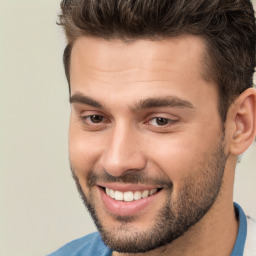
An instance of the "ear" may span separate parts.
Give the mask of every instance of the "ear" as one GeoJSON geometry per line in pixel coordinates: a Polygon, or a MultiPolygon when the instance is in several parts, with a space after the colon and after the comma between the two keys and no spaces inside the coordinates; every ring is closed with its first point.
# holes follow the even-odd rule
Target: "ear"
{"type": "Polygon", "coordinates": [[[239,95],[233,103],[229,110],[227,121],[229,122],[229,135],[230,145],[229,149],[230,153],[237,156],[243,153],[252,143],[255,138],[256,132],[256,90],[252,88],[249,88],[239,95]]]}

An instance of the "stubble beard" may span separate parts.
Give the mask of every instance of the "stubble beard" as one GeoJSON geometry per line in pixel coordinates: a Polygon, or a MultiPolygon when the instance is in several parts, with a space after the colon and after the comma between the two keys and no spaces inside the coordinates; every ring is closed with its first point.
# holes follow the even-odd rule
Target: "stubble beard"
{"type": "MultiPolygon", "coordinates": [[[[183,185],[179,192],[178,198],[173,201],[172,194],[172,190],[173,186],[171,181],[162,181],[169,186],[165,188],[168,199],[156,215],[154,219],[154,223],[149,226],[146,230],[142,231],[138,229],[133,225],[134,217],[116,216],[116,222],[119,224],[114,227],[107,228],[103,220],[99,218],[96,207],[94,198],[94,194],[90,191],[88,195],[85,195],[73,168],[71,168],[76,185],[80,195],[84,203],[92,217],[100,233],[105,244],[115,251],[122,253],[144,253],[169,244],[173,241],[181,236],[200,220],[210,209],[216,200],[220,192],[227,158],[224,153],[224,143],[222,139],[209,159],[203,163],[199,169],[192,171],[184,179],[183,185]]],[[[114,181],[136,183],[141,182],[147,184],[145,179],[138,172],[134,175],[130,175],[116,178],[105,172],[104,175],[106,181],[114,181]]],[[[87,183],[88,187],[92,188],[97,181],[97,174],[92,170],[88,176],[87,183]]]]}

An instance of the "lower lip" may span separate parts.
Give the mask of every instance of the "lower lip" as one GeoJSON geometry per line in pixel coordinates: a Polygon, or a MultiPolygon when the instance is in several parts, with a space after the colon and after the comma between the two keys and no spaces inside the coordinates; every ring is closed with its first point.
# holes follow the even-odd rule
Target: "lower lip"
{"type": "Polygon", "coordinates": [[[161,191],[154,194],[146,198],[130,202],[127,202],[115,200],[110,197],[104,192],[102,188],[99,188],[102,201],[107,211],[111,213],[112,214],[120,216],[133,216],[142,212],[150,205],[152,205],[157,197],[161,191]]]}

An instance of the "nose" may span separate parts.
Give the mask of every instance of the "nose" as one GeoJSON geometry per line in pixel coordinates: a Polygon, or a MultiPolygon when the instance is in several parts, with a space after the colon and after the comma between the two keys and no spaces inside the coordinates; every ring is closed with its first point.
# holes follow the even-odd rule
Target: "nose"
{"type": "Polygon", "coordinates": [[[122,124],[124,125],[119,125],[114,128],[109,134],[108,143],[106,146],[102,159],[102,165],[105,170],[111,175],[117,177],[124,175],[126,172],[137,171],[144,169],[146,165],[146,156],[144,155],[142,146],[140,143],[139,132],[134,129],[130,128],[126,125],[122,124]]]}

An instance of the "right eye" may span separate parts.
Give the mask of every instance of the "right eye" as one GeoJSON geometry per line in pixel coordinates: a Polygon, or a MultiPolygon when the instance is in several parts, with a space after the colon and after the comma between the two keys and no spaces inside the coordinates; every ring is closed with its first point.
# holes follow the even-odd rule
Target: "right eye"
{"type": "Polygon", "coordinates": [[[82,122],[85,126],[97,126],[102,125],[106,123],[107,123],[107,119],[103,116],[98,114],[94,114],[94,115],[81,116],[80,118],[82,122]]]}
{"type": "Polygon", "coordinates": [[[82,113],[79,118],[83,129],[90,131],[96,131],[104,129],[106,126],[110,121],[108,118],[103,115],[97,113],[95,114],[91,113],[93,114],[88,113],[86,116],[86,113],[82,113]]]}
{"type": "Polygon", "coordinates": [[[91,115],[83,117],[82,118],[84,122],[89,122],[95,124],[101,123],[104,119],[104,117],[100,115],[91,115]]]}

